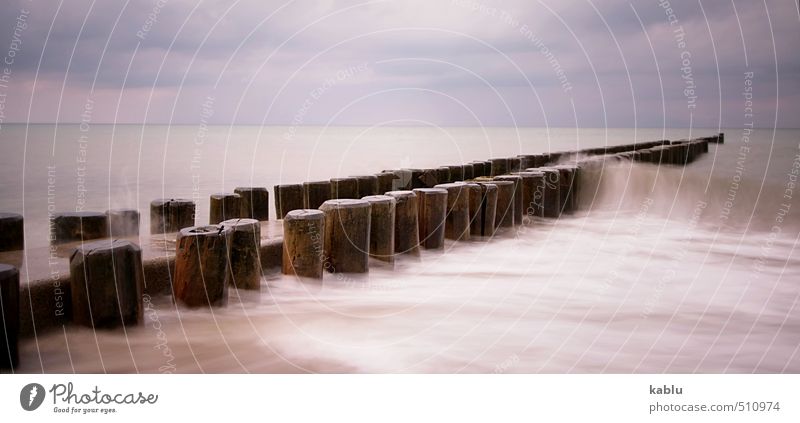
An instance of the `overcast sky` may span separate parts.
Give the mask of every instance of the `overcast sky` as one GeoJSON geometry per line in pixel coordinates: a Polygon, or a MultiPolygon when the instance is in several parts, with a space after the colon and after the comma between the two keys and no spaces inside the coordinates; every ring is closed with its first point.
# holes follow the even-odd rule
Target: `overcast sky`
{"type": "Polygon", "coordinates": [[[657,127],[664,126],[739,127],[754,119],[757,127],[797,127],[800,116],[800,18],[796,0],[769,1],[674,1],[671,10],[658,0],[617,1],[509,0],[286,1],[253,0],[235,1],[161,0],[101,1],[0,1],[5,81],[0,86],[3,122],[118,122],[122,123],[315,124],[363,125],[384,124],[657,127]],[[753,90],[753,119],[747,117],[746,90],[753,90]]]}

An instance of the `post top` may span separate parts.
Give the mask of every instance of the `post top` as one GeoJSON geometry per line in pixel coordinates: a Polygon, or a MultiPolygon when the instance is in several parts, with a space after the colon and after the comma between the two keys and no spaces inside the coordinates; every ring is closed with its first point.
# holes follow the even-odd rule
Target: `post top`
{"type": "Polygon", "coordinates": [[[267,187],[236,187],[234,190],[235,193],[238,193],[240,191],[267,191],[267,187]]]}
{"type": "Polygon", "coordinates": [[[324,202],[319,208],[321,210],[347,209],[360,208],[369,208],[370,206],[369,202],[364,200],[356,199],[332,199],[324,202]]]}
{"type": "Polygon", "coordinates": [[[220,225],[208,225],[204,226],[197,226],[189,227],[181,229],[178,233],[178,238],[182,237],[197,236],[203,236],[207,235],[212,236],[226,235],[232,231],[231,227],[227,227],[220,225]]]}
{"type": "Polygon", "coordinates": [[[285,221],[298,220],[320,220],[324,218],[324,212],[318,209],[294,209],[296,210],[289,211],[284,218],[285,221]]]}
{"type": "Polygon", "coordinates": [[[89,218],[101,218],[99,217],[105,218],[106,214],[102,212],[88,211],[81,211],[79,212],[59,212],[55,214],[55,218],[62,217],[68,217],[89,218]]]}
{"type": "Polygon", "coordinates": [[[396,191],[390,191],[385,193],[385,195],[391,196],[395,198],[402,199],[410,198],[412,197],[416,197],[416,195],[413,191],[407,190],[398,190],[396,191]]]}
{"type": "Polygon", "coordinates": [[[371,196],[366,196],[361,199],[367,201],[370,203],[388,203],[395,204],[397,200],[393,197],[388,195],[369,195],[371,196]]]}
{"type": "Polygon", "coordinates": [[[194,203],[191,199],[174,198],[162,198],[151,201],[151,206],[162,206],[166,204],[186,205],[191,204],[193,205],[194,203]]]}
{"type": "Polygon", "coordinates": [[[18,270],[17,268],[13,266],[8,264],[0,263],[0,276],[4,279],[14,275],[14,274],[18,274],[18,270]]]}
{"type": "Polygon", "coordinates": [[[417,188],[412,191],[415,192],[419,192],[428,195],[445,195],[447,194],[447,190],[442,188],[417,188]]]}

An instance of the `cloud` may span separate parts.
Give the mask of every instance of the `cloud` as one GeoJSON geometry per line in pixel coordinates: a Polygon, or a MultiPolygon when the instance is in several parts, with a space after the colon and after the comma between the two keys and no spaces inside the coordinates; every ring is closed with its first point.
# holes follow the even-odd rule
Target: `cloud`
{"type": "Polygon", "coordinates": [[[777,112],[779,125],[792,126],[800,109],[800,57],[794,53],[800,30],[795,2],[674,2],[670,5],[677,24],[671,24],[663,2],[519,0],[509,1],[265,1],[133,0],[129,2],[67,2],[63,4],[22,1],[0,5],[3,47],[12,43],[16,18],[22,9],[30,11],[27,29],[22,34],[22,49],[10,67],[6,120],[26,121],[29,105],[35,122],[77,121],[88,97],[96,101],[95,121],[197,123],[204,98],[215,97],[214,122],[288,124],[313,91],[344,70],[366,64],[367,69],[336,83],[307,110],[305,123],[367,124],[418,115],[442,125],[475,125],[477,120],[487,125],[519,125],[652,126],[687,126],[691,117],[696,126],[740,125],[744,72],[754,71],[759,125],[770,126],[777,112]],[[687,53],[696,106],[691,109],[684,72],[687,53]]]}

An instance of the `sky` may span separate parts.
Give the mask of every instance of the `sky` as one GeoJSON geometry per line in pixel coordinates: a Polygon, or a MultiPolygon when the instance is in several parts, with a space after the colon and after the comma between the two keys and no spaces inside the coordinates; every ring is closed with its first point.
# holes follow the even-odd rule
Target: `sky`
{"type": "Polygon", "coordinates": [[[187,124],[517,126],[600,127],[797,127],[800,108],[800,14],[796,0],[634,1],[497,0],[283,1],[259,0],[225,1],[194,0],[64,1],[0,0],[0,55],[4,56],[0,73],[0,122],[53,122],[187,124]]]}

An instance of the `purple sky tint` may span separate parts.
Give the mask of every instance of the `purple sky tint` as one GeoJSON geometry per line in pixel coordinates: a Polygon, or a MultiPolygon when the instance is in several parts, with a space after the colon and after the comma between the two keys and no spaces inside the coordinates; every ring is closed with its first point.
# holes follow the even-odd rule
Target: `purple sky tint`
{"type": "Polygon", "coordinates": [[[3,0],[0,6],[0,52],[5,60],[0,75],[2,122],[48,122],[191,123],[384,125],[389,124],[654,127],[667,126],[739,127],[751,121],[762,127],[797,127],[800,114],[800,18],[796,0],[676,1],[625,1],[503,0],[289,1],[249,0],[237,1],[160,0],[44,2],[3,0]],[[752,105],[745,102],[744,91],[752,90],[752,105]],[[753,119],[745,116],[752,106],[753,119]]]}

